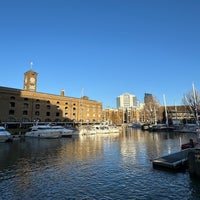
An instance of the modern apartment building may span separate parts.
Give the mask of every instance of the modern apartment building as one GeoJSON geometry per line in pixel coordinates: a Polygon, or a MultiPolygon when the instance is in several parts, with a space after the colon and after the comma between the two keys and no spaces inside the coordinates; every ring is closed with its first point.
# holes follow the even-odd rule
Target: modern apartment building
{"type": "Polygon", "coordinates": [[[81,121],[86,122],[98,122],[102,121],[102,103],[94,100],[89,100],[89,98],[85,96],[80,98],[68,97],[64,95],[64,90],[61,90],[60,95],[49,94],[36,91],[37,87],[37,72],[30,70],[24,74],[24,86],[23,90],[19,89],[4,87],[0,87],[0,122],[33,122],[34,120],[38,120],[44,122],[68,122],[72,121],[79,122],[81,121]]]}

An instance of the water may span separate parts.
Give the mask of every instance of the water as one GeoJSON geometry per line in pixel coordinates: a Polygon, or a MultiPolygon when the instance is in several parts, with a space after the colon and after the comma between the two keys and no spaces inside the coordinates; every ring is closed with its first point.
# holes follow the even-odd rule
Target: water
{"type": "Polygon", "coordinates": [[[50,199],[122,199],[147,200],[161,199],[168,200],[172,199],[191,200],[200,199],[200,181],[190,177],[188,172],[175,173],[153,169],[151,159],[161,155],[175,152],[180,150],[180,143],[188,142],[190,137],[195,140],[195,136],[191,134],[165,133],[152,133],[129,129],[119,134],[92,136],[85,136],[74,138],[50,139],[27,139],[23,142],[18,141],[0,144],[0,199],[22,200],[33,199],[41,200],[50,199]]]}

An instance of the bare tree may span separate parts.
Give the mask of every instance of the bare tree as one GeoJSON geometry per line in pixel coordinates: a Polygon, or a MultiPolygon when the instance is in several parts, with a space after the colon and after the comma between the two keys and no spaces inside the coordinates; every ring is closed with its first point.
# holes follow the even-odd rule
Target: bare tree
{"type": "Polygon", "coordinates": [[[157,123],[157,114],[159,109],[159,105],[160,106],[158,101],[155,96],[151,95],[150,95],[146,97],[145,100],[144,105],[145,103],[144,107],[146,118],[147,121],[151,123],[155,123],[153,122],[157,123]]]}
{"type": "Polygon", "coordinates": [[[188,113],[189,113],[195,117],[193,118],[197,121],[195,122],[198,123],[198,114],[200,110],[199,109],[200,101],[200,97],[197,90],[193,87],[193,90],[190,91],[185,94],[184,95],[182,101],[186,108],[188,113]]]}

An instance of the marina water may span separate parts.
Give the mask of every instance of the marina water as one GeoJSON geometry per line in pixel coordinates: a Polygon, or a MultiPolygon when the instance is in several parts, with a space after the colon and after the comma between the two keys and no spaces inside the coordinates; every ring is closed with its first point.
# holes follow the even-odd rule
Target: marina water
{"type": "Polygon", "coordinates": [[[19,200],[36,199],[99,199],[127,199],[146,200],[162,199],[166,200],[175,199],[189,199],[193,200],[200,199],[200,181],[191,177],[187,171],[178,173],[153,169],[151,159],[163,155],[179,151],[181,143],[187,143],[191,137],[195,141],[195,135],[187,133],[159,132],[149,132],[131,128],[123,130],[121,134],[114,134],[83,136],[72,138],[48,139],[42,139],[26,138],[25,141],[15,141],[12,143],[0,143],[0,199],[6,200],[9,199],[19,200]]]}

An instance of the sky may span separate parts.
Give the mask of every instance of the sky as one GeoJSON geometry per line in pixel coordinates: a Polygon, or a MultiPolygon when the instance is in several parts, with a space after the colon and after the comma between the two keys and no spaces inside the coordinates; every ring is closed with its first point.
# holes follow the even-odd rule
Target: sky
{"type": "Polygon", "coordinates": [[[83,95],[87,96],[92,100],[102,102],[104,108],[109,107],[116,108],[116,97],[126,92],[135,95],[142,104],[146,92],[154,95],[162,106],[164,101],[163,94],[167,105],[181,105],[184,95],[192,90],[192,83],[199,92],[200,85],[200,0],[194,0],[16,0],[0,0],[0,67],[1,71],[0,86],[23,89],[24,73],[32,68],[29,63],[33,62],[32,70],[38,72],[37,92],[49,93],[59,95],[63,88],[66,96],[79,98],[83,95]]]}

